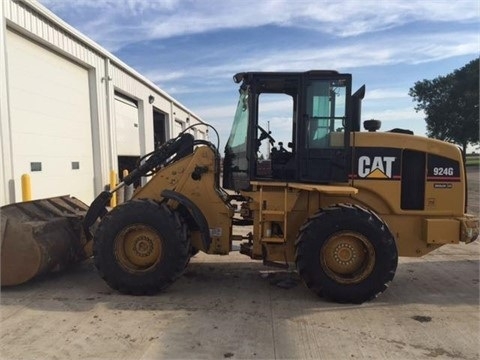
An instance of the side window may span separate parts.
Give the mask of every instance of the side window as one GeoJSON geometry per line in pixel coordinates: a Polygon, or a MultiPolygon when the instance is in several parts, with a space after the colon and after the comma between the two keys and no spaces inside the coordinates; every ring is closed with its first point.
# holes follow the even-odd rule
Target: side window
{"type": "Polygon", "coordinates": [[[256,172],[257,176],[268,177],[272,176],[272,162],[278,163],[282,161],[286,163],[292,156],[293,130],[293,120],[295,116],[292,96],[282,93],[261,93],[258,99],[258,115],[257,138],[257,161],[256,172]]]}
{"type": "Polygon", "coordinates": [[[345,84],[341,81],[317,80],[313,80],[307,88],[306,106],[307,116],[307,125],[306,144],[307,148],[320,148],[343,147],[343,133],[345,116],[346,96],[345,84]]]}
{"type": "Polygon", "coordinates": [[[259,149],[259,155],[266,159],[268,159],[273,148],[276,147],[277,149],[281,146],[288,149],[288,144],[292,142],[292,130],[293,102],[292,96],[285,94],[263,93],[259,95],[258,106],[258,120],[257,139],[262,139],[262,129],[270,133],[269,135],[276,141],[272,145],[268,138],[262,140],[259,149]]]}

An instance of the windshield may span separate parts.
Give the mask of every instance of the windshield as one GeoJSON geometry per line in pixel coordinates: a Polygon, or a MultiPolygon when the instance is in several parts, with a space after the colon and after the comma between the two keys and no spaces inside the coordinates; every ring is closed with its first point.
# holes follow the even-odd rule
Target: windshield
{"type": "Polygon", "coordinates": [[[249,185],[249,179],[248,174],[249,164],[247,155],[248,131],[249,124],[248,95],[248,87],[241,86],[240,95],[232,127],[231,133],[225,148],[225,156],[223,164],[223,187],[227,189],[235,190],[246,189],[249,185]]]}
{"type": "Polygon", "coordinates": [[[228,150],[237,153],[246,151],[247,142],[248,120],[248,89],[240,90],[240,96],[237,107],[231,132],[226,146],[228,150]]]}

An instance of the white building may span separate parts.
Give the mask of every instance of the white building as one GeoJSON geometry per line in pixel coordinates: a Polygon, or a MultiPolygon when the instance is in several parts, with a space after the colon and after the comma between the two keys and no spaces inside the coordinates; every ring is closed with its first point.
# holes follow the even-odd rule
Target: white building
{"type": "MultiPolygon", "coordinates": [[[[66,23],[36,1],[14,0],[1,0],[0,5],[0,144],[1,151],[0,168],[0,205],[21,201],[21,176],[28,173],[31,177],[33,199],[70,194],[88,203],[108,184],[110,170],[120,171],[131,166],[138,157],[152,151],[155,145],[175,136],[186,127],[202,120],[147,79],[129,67],[120,60],[66,23]]],[[[201,126],[195,132],[196,138],[207,138],[207,127],[201,126]]]]}

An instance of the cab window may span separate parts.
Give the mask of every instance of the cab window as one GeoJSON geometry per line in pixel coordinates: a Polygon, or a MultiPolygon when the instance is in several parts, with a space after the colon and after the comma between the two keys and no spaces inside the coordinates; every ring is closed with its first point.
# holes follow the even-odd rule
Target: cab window
{"type": "Polygon", "coordinates": [[[312,80],[307,88],[306,95],[306,115],[307,121],[306,144],[306,148],[318,148],[343,147],[343,135],[345,118],[346,94],[346,82],[342,80],[312,80]]]}

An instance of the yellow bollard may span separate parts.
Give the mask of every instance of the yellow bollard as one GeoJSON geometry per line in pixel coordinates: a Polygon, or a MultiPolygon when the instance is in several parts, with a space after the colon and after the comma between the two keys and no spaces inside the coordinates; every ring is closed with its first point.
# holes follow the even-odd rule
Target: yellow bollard
{"type": "MultiPolygon", "coordinates": [[[[115,171],[111,169],[110,174],[110,190],[112,190],[116,187],[117,183],[117,175],[115,171]]],[[[113,193],[110,202],[110,207],[113,208],[117,205],[117,197],[116,193],[113,193]]]]}
{"type": "Polygon", "coordinates": [[[23,174],[21,177],[22,197],[22,201],[30,201],[32,200],[31,183],[31,179],[29,174],[23,174]]]}

